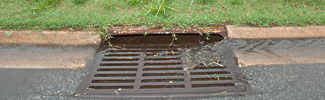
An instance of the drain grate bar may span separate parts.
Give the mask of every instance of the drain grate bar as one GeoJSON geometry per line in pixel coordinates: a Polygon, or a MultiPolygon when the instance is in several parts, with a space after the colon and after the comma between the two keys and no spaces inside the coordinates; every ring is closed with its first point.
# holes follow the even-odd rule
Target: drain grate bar
{"type": "Polygon", "coordinates": [[[245,84],[239,83],[233,79],[238,78],[225,66],[212,65],[207,67],[199,65],[193,69],[188,71],[184,71],[182,57],[187,56],[178,51],[179,46],[175,46],[149,45],[143,45],[141,46],[127,46],[117,49],[118,48],[113,49],[109,48],[105,51],[101,52],[101,59],[91,70],[77,91],[78,97],[96,97],[113,98],[117,97],[119,98],[150,97],[165,97],[171,96],[176,97],[207,96],[205,95],[213,96],[213,94],[224,91],[228,91],[227,95],[242,94],[248,93],[245,87],[245,84]],[[238,92],[230,93],[232,91],[240,91],[238,92]]]}

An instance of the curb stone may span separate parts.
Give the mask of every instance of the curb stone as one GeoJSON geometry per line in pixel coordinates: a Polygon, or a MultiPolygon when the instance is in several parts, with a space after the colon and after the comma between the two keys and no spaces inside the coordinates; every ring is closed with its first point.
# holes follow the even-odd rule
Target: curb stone
{"type": "Polygon", "coordinates": [[[238,27],[231,25],[226,25],[227,33],[229,39],[270,39],[295,38],[320,38],[325,37],[325,26],[321,26],[305,27],[275,27],[267,28],[249,27],[238,27]]]}
{"type": "Polygon", "coordinates": [[[27,44],[30,45],[63,45],[78,46],[80,45],[99,46],[101,42],[100,35],[100,34],[93,31],[87,31],[89,32],[83,31],[6,31],[2,30],[1,32],[0,30],[0,44],[19,45],[27,44]]]}

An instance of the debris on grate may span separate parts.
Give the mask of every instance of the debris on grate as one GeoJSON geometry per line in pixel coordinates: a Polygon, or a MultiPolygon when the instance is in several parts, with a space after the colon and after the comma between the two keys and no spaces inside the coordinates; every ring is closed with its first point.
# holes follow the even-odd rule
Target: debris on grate
{"type": "Polygon", "coordinates": [[[108,48],[102,52],[100,52],[102,61],[93,66],[87,77],[83,82],[77,92],[77,97],[109,98],[133,98],[156,97],[193,97],[204,96],[225,95],[240,95],[247,94],[248,92],[246,84],[237,80],[235,80],[241,76],[234,75],[234,72],[228,66],[224,66],[218,63],[220,61],[215,61],[203,60],[202,55],[210,57],[215,57],[215,56],[203,51],[196,52],[196,54],[190,53],[196,49],[181,49],[180,45],[165,46],[159,45],[143,45],[139,46],[121,46],[121,48],[108,48]]]}

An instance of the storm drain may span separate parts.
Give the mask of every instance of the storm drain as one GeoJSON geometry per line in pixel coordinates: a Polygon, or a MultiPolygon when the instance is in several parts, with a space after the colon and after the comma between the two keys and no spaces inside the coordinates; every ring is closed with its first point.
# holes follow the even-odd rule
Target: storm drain
{"type": "Polygon", "coordinates": [[[154,97],[193,97],[204,96],[227,95],[238,95],[247,94],[246,85],[234,79],[239,78],[226,66],[213,65],[207,66],[198,66],[190,70],[183,70],[183,57],[179,50],[179,46],[174,46],[144,45],[139,46],[126,46],[122,48],[109,48],[101,52],[101,61],[96,64],[91,70],[79,88],[76,95],[78,97],[113,98],[131,98],[154,97]]]}

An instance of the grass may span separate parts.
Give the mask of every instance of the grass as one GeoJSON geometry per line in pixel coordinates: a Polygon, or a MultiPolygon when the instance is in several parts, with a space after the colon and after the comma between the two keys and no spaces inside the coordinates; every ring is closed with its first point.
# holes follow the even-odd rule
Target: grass
{"type": "Polygon", "coordinates": [[[7,38],[11,36],[13,34],[9,33],[6,33],[4,34],[6,38],[7,36],[7,38]]]}
{"type": "Polygon", "coordinates": [[[159,26],[167,29],[175,27],[184,28],[206,27],[220,25],[230,24],[244,26],[272,27],[273,26],[306,26],[325,25],[325,0],[90,0],[92,1],[84,0],[0,0],[0,29],[11,30],[26,30],[24,29],[41,30],[99,30],[107,28],[114,28],[124,26],[138,26],[155,27],[159,26]]]}

